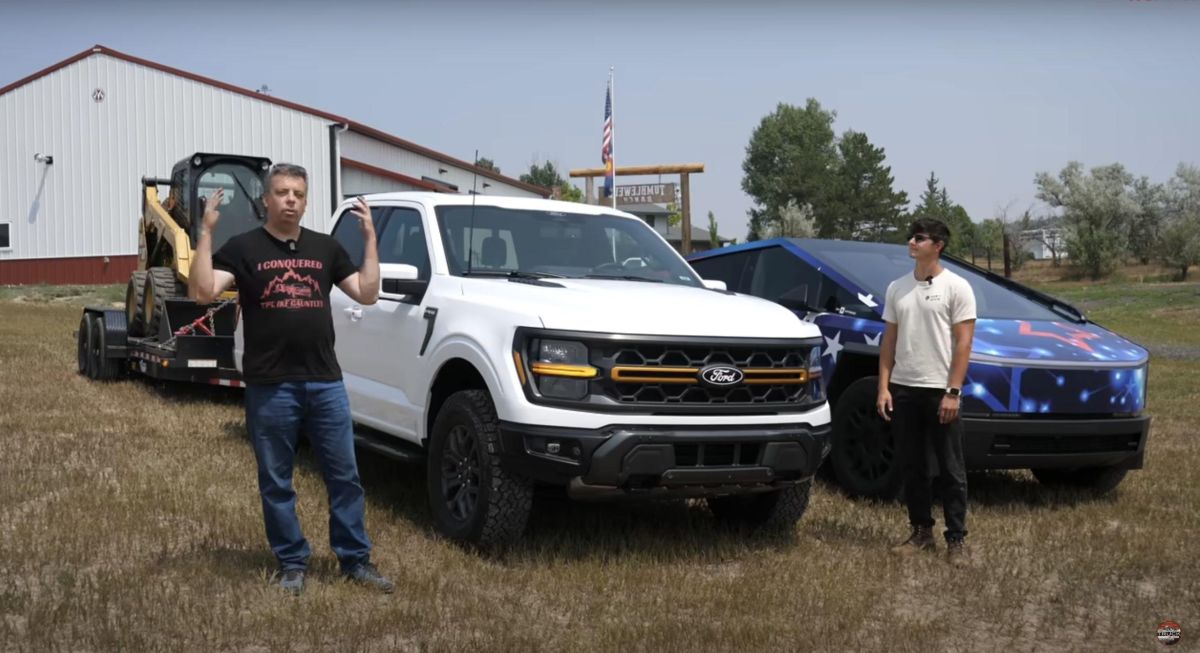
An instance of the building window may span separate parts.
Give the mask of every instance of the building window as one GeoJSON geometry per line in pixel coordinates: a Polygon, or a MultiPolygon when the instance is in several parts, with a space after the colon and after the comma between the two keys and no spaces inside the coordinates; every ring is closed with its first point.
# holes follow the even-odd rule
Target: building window
{"type": "Polygon", "coordinates": [[[0,223],[0,250],[6,250],[11,249],[10,232],[11,223],[4,222],[6,223],[0,223]]]}

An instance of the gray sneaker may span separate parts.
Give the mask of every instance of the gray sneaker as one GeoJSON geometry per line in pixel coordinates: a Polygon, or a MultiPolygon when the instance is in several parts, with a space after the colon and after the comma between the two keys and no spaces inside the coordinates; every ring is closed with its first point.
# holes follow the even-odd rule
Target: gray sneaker
{"type": "Polygon", "coordinates": [[[345,578],[356,583],[379,590],[383,593],[388,594],[393,593],[395,586],[393,582],[381,574],[373,564],[369,562],[365,562],[358,565],[350,571],[343,574],[345,578]]]}
{"type": "Polygon", "coordinates": [[[289,570],[279,570],[273,577],[273,583],[285,592],[293,596],[297,596],[303,593],[305,585],[305,574],[304,570],[294,569],[289,570]]]}

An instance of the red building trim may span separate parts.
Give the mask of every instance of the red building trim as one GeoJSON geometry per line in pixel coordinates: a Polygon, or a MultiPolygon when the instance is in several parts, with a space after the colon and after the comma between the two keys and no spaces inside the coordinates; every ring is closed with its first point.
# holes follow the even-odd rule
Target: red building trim
{"type": "Polygon", "coordinates": [[[138,264],[138,255],[109,256],[36,259],[0,260],[0,285],[63,284],[81,284],[90,285],[126,283],[138,264]]]}
{"type": "Polygon", "coordinates": [[[353,131],[454,166],[464,168],[486,177],[547,197],[551,194],[550,189],[522,182],[474,165],[340,116],[229,84],[199,75],[120,52],[98,44],[89,49],[1,88],[0,96],[6,93],[95,54],[101,54],[223,89],[227,91],[323,118],[332,122],[346,125],[353,131]]]}
{"type": "Polygon", "coordinates": [[[411,185],[425,190],[438,191],[444,189],[436,184],[382,168],[351,159],[342,157],[341,162],[342,166],[346,168],[356,169],[371,174],[395,181],[411,185]]]}

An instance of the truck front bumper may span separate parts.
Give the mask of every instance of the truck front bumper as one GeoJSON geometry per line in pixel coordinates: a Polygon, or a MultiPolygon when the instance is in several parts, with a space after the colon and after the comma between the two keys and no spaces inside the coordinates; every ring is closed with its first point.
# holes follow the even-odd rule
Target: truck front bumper
{"type": "Polygon", "coordinates": [[[1065,468],[1101,466],[1140,469],[1143,465],[1144,453],[1150,422],[1150,416],[1094,419],[1010,419],[964,415],[964,452],[968,469],[1010,468],[1065,468]]]}
{"type": "Polygon", "coordinates": [[[501,422],[502,459],[507,469],[540,482],[567,486],[574,497],[591,498],[639,494],[670,496],[707,496],[769,491],[812,478],[830,450],[830,425],[813,426],[803,423],[745,427],[707,426],[673,427],[634,425],[613,425],[598,429],[560,428],[501,422]]]}

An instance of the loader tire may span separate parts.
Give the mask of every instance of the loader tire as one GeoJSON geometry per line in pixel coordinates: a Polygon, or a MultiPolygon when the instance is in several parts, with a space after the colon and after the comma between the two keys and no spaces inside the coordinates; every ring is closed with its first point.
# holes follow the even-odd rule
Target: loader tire
{"type": "Polygon", "coordinates": [[[125,303],[128,332],[130,336],[141,336],[145,333],[144,310],[143,306],[145,285],[147,275],[146,271],[139,270],[132,273],[126,291],[125,303]]]}
{"type": "Polygon", "coordinates": [[[160,335],[160,324],[168,324],[166,316],[166,300],[173,298],[183,296],[186,292],[177,281],[173,269],[165,267],[152,267],[147,272],[142,302],[146,336],[153,338],[160,335]]]}

